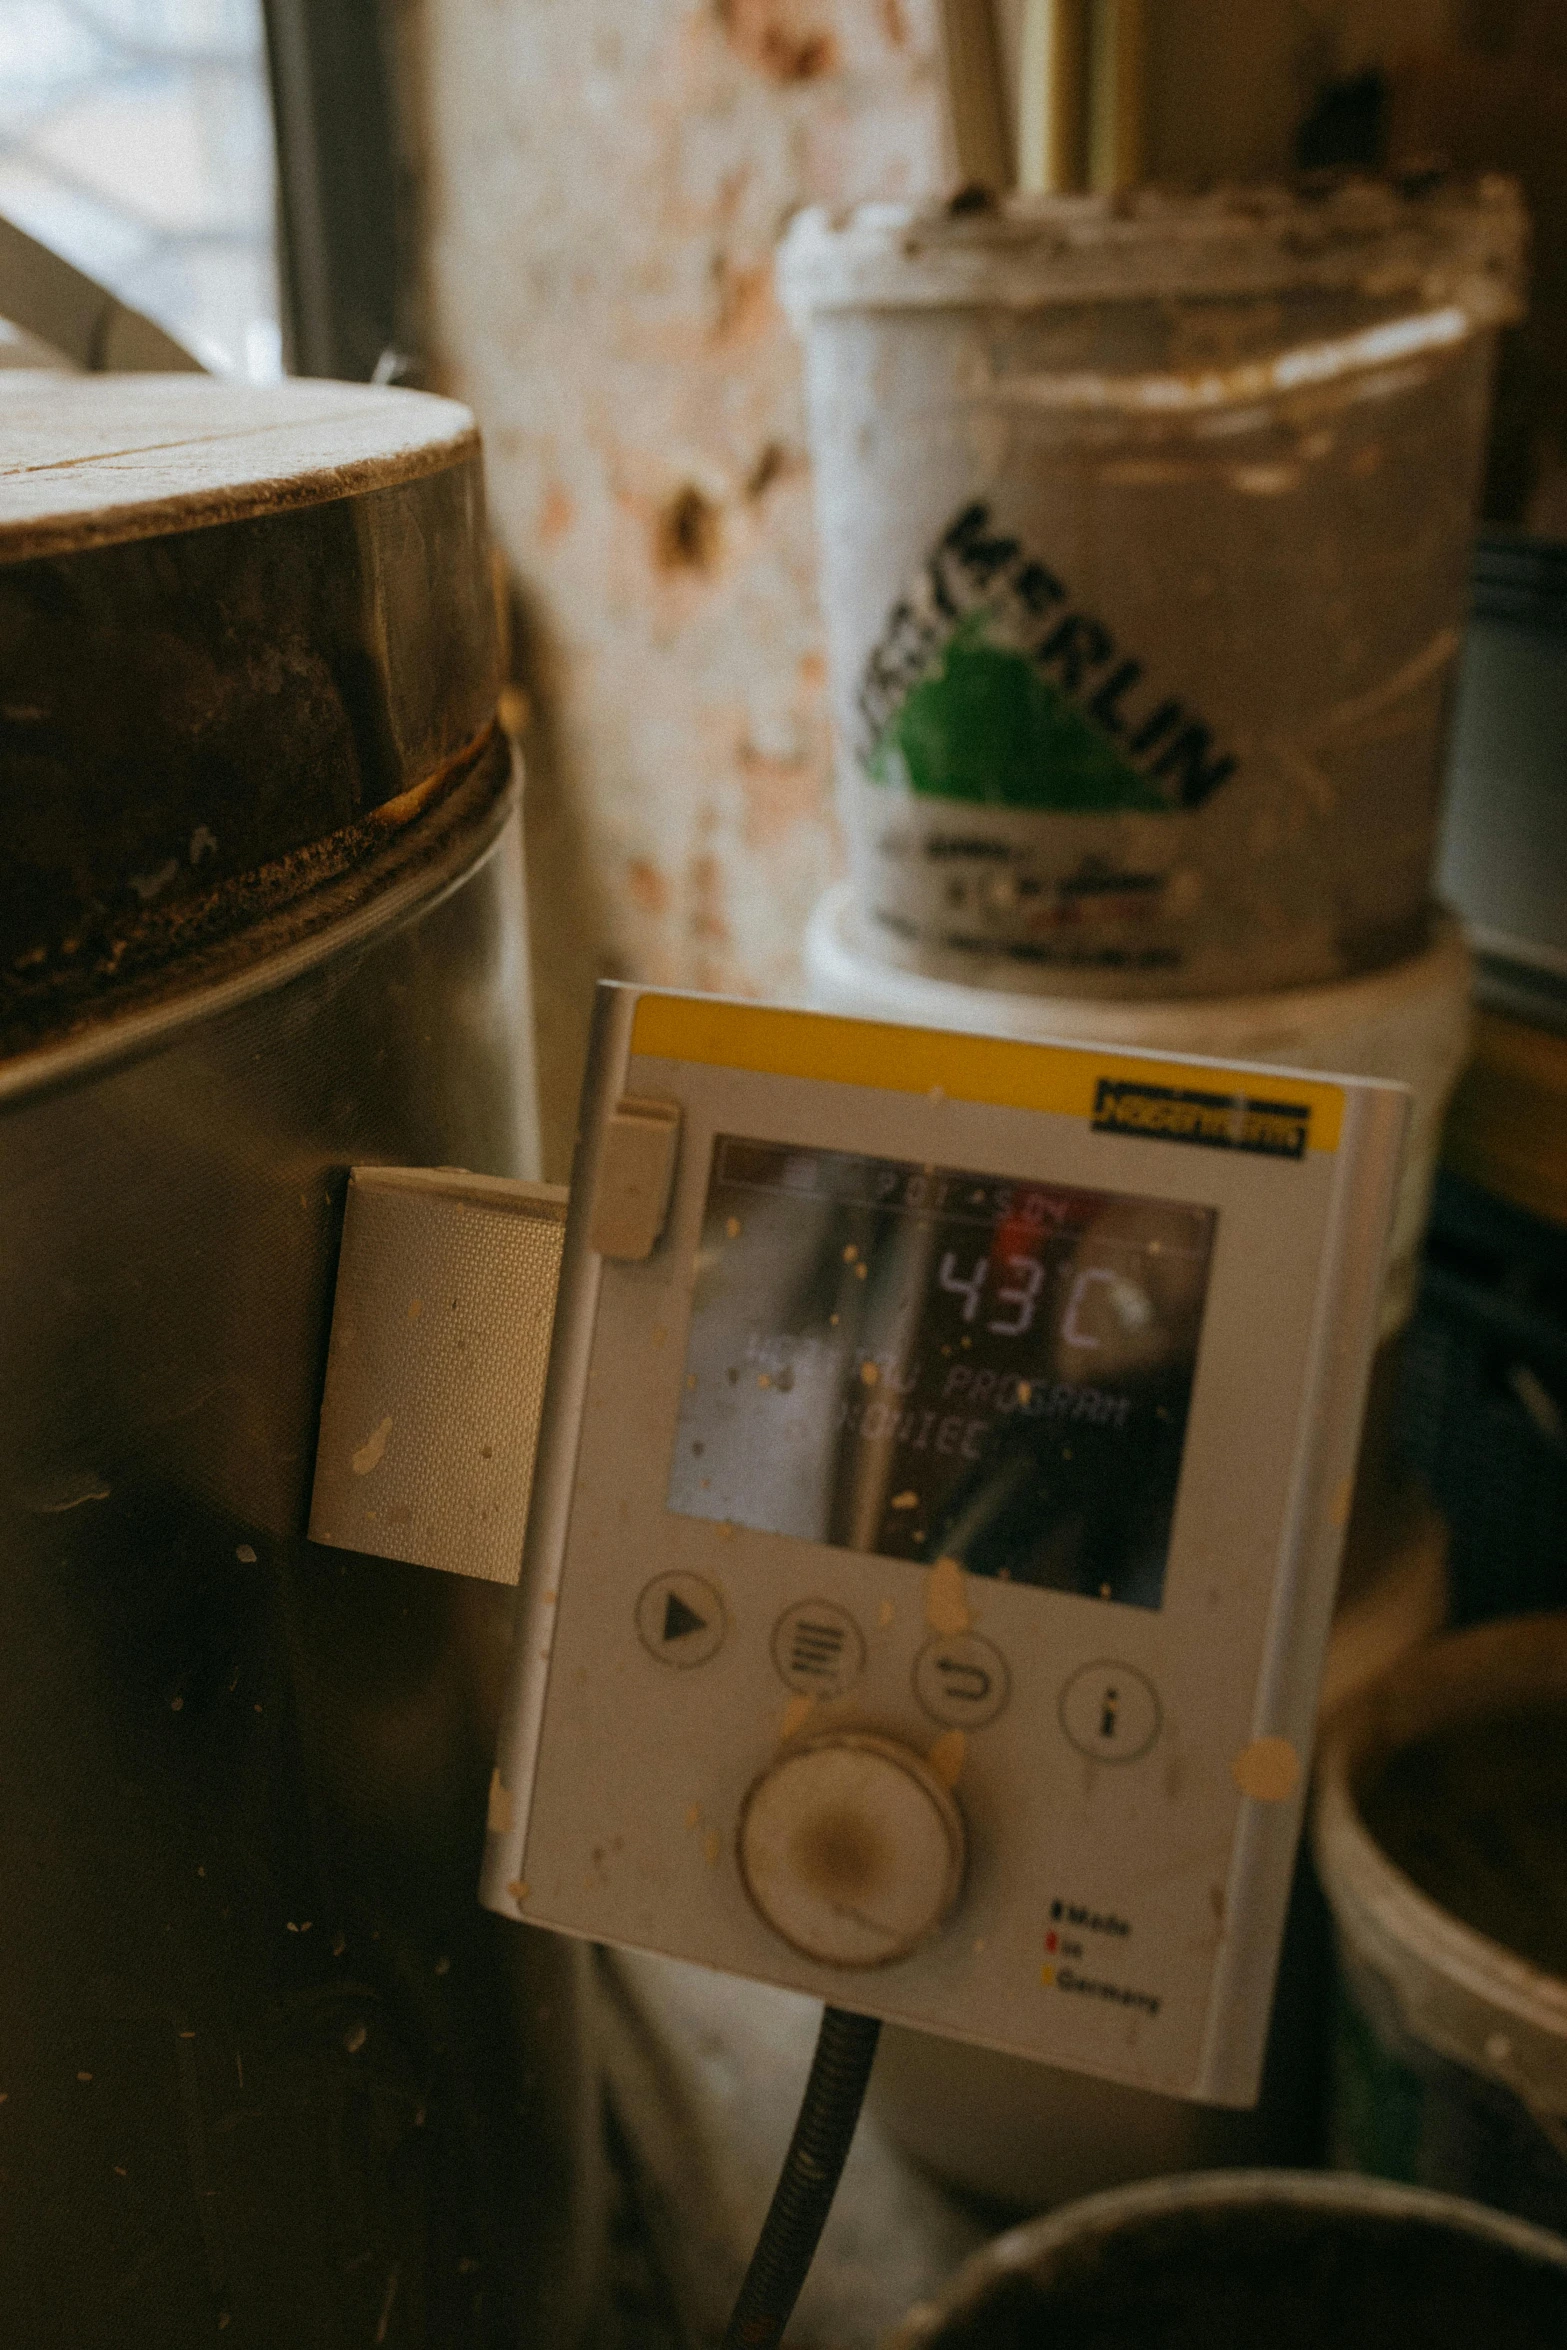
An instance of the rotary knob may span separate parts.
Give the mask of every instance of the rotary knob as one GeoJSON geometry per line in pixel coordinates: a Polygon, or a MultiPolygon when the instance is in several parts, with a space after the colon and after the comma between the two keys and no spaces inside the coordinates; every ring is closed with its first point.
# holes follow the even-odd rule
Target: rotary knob
{"type": "Polygon", "coordinates": [[[965,1833],[961,1814],[949,1790],[919,1755],[895,1741],[872,1733],[832,1732],[790,1748],[756,1778],[742,1807],[738,1839],[739,1866],[748,1897],[764,1921],[797,1952],[830,1966],[874,1968],[904,1956],[939,1929],[959,1895],[965,1860],[965,1833]]]}

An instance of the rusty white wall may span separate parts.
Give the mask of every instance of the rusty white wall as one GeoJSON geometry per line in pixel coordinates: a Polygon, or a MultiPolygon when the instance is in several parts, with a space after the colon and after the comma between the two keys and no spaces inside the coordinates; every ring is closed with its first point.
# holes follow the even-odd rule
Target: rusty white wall
{"type": "MultiPolygon", "coordinates": [[[[800,203],[928,194],[946,183],[933,0],[400,0],[400,45],[420,228],[427,380],[470,401],[485,431],[491,502],[514,585],[518,674],[527,691],[531,891],[547,1165],[564,1172],[592,977],[599,972],[763,995],[790,988],[808,909],[838,865],[798,353],[774,298],[770,257],[788,216],[800,203]]],[[[1315,84],[1438,31],[1451,0],[1152,0],[1151,167],[1177,177],[1287,169],[1294,128],[1315,84]]]]}
{"type": "Polygon", "coordinates": [[[788,988],[806,916],[841,855],[830,807],[829,745],[798,353],[773,295],[771,252],[790,213],[804,201],[924,193],[941,182],[940,113],[929,0],[426,0],[405,28],[409,83],[417,98],[430,380],[472,403],[484,428],[491,505],[516,586],[517,668],[528,694],[529,855],[548,1163],[562,1174],[591,978],[600,969],[663,982],[761,995],[788,988]]]}

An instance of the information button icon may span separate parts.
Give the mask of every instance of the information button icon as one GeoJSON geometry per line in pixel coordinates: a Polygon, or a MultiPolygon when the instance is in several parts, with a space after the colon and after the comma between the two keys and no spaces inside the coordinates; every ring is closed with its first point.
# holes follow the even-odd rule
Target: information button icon
{"type": "Polygon", "coordinates": [[[1075,1749],[1095,1760],[1113,1763],[1132,1762],[1146,1753],[1158,1737],[1162,1714],[1153,1684],[1140,1672],[1119,1660],[1099,1660],[1083,1667],[1070,1678],[1061,1694],[1059,1713],[1064,1732],[1075,1749]]]}

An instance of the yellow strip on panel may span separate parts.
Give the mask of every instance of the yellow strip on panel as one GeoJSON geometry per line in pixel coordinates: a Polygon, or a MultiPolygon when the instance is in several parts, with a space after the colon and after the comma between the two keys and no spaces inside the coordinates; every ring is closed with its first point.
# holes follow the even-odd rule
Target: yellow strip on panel
{"type": "Polygon", "coordinates": [[[1089,1120],[1099,1129],[1168,1139],[1210,1141],[1279,1156],[1337,1150],[1343,1114],[1343,1089],[1331,1083],[1264,1069],[1230,1069],[1186,1061],[917,1028],[650,990],[636,1002],[631,1049],[635,1055],[1042,1111],[1089,1120]]]}

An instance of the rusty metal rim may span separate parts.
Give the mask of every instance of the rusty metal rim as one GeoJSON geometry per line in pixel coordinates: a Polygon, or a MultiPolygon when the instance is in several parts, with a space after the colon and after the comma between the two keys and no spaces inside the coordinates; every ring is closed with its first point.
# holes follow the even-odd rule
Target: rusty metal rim
{"type": "Polygon", "coordinates": [[[344,841],[384,835],[371,854],[180,961],[121,1006],[67,1028],[0,1060],[0,1110],[49,1095],[161,1050],[194,1025],[220,1017],[262,995],[278,991],[334,956],[351,951],[430,908],[469,878],[496,849],[520,801],[520,766],[509,738],[495,724],[465,756],[346,831],[344,841]]]}

